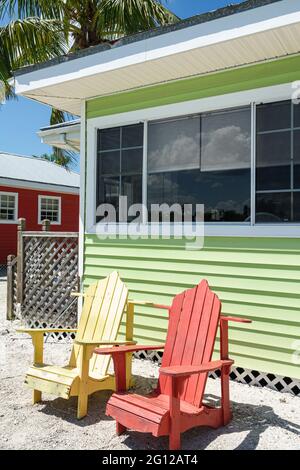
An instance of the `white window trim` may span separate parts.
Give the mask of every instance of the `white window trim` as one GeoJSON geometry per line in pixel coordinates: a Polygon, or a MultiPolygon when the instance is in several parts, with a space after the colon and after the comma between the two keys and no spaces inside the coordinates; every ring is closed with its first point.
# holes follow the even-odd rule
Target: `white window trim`
{"type": "Polygon", "coordinates": [[[56,200],[59,202],[58,217],[58,222],[52,222],[51,220],[51,225],[61,225],[61,197],[56,196],[42,195],[38,195],[38,225],[41,225],[43,221],[41,219],[41,205],[42,199],[47,199],[56,200]]]}
{"type": "MultiPolygon", "coordinates": [[[[97,130],[136,124],[143,122],[146,128],[149,121],[222,110],[246,106],[251,106],[251,139],[252,143],[251,158],[251,223],[205,223],[205,236],[228,237],[263,237],[300,238],[300,223],[280,224],[255,224],[255,203],[256,197],[255,186],[256,138],[255,113],[256,105],[263,103],[286,100],[291,100],[293,91],[292,83],[279,85],[223,95],[157,107],[148,108],[135,111],[100,117],[87,120],[87,151],[86,200],[86,234],[96,234],[96,172],[97,150],[97,130]]],[[[143,204],[146,202],[146,192],[145,184],[147,175],[145,146],[144,148],[143,189],[143,204]]],[[[126,232],[127,224],[118,224],[118,228],[126,232]]],[[[144,144],[147,143],[147,136],[144,135],[144,144]]]]}
{"type": "Polygon", "coordinates": [[[15,198],[15,205],[14,216],[14,220],[0,220],[0,224],[17,224],[18,222],[18,193],[12,192],[8,192],[0,191],[0,196],[3,195],[14,196],[15,198]]]}

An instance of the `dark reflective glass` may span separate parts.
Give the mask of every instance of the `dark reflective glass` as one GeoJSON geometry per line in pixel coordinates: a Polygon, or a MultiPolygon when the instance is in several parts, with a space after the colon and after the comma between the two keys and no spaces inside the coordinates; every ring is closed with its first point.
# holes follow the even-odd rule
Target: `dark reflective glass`
{"type": "MultiPolygon", "coordinates": [[[[119,202],[120,188],[120,177],[100,177],[98,181],[97,209],[101,204],[111,204],[116,210],[117,215],[118,213],[119,202]]],[[[98,216],[97,221],[101,220],[106,214],[103,216],[98,216]]]]}
{"type": "Polygon", "coordinates": [[[259,135],[257,137],[257,170],[256,174],[257,178],[256,185],[256,190],[269,190],[290,189],[291,181],[291,134],[288,130],[287,132],[282,132],[259,135]]]}
{"type": "Polygon", "coordinates": [[[274,223],[291,222],[291,193],[290,192],[286,193],[275,193],[257,194],[256,203],[256,223],[274,223]]]}
{"type": "Polygon", "coordinates": [[[292,105],[294,106],[293,110],[294,114],[294,127],[299,127],[300,129],[300,102],[299,104],[295,105],[297,104],[292,105]]]}
{"type": "Polygon", "coordinates": [[[126,126],[122,128],[122,148],[126,148],[143,146],[143,129],[144,125],[142,124],[137,124],[139,125],[126,126]]]}
{"type": "Polygon", "coordinates": [[[171,172],[149,175],[148,180],[148,201],[149,211],[151,208],[151,204],[160,204],[165,203],[171,205],[177,203],[182,206],[185,204],[205,204],[205,220],[214,222],[229,221],[236,222],[249,220],[250,214],[250,197],[249,193],[250,183],[250,170],[238,170],[219,172],[202,172],[195,170],[189,171],[171,172]]]}
{"type": "Polygon", "coordinates": [[[294,131],[294,189],[300,189],[300,131],[294,131]]]}
{"type": "Polygon", "coordinates": [[[142,172],[143,162],[143,149],[141,148],[142,149],[137,149],[123,150],[122,153],[122,174],[127,173],[140,173],[142,172]]]}
{"type": "MultiPolygon", "coordinates": [[[[124,176],[122,179],[122,196],[127,196],[127,198],[128,208],[134,204],[141,204],[142,202],[142,175],[134,175],[132,176],[124,176]]],[[[129,217],[129,220],[131,220],[136,217],[129,217]]],[[[139,215],[138,213],[137,216],[139,215]]]]}
{"type": "Polygon", "coordinates": [[[294,201],[293,205],[294,209],[294,222],[300,223],[300,192],[295,192],[293,196],[294,197],[294,201]]]}
{"type": "Polygon", "coordinates": [[[212,113],[202,116],[201,121],[201,171],[205,171],[232,170],[250,168],[251,158],[251,112],[250,108],[222,112],[212,113]]]}
{"type": "Polygon", "coordinates": [[[114,151],[112,152],[104,152],[100,153],[98,157],[100,172],[103,175],[118,175],[120,172],[120,151],[114,151]]]}
{"type": "Polygon", "coordinates": [[[117,128],[103,129],[98,131],[98,150],[102,151],[105,150],[110,150],[119,149],[120,147],[120,129],[119,127],[117,128]]]}
{"type": "Polygon", "coordinates": [[[285,102],[271,103],[265,104],[257,106],[257,112],[256,116],[257,122],[257,131],[260,132],[274,130],[287,129],[291,129],[291,101],[283,101],[285,102]]]}
{"type": "Polygon", "coordinates": [[[199,169],[200,165],[200,116],[155,122],[149,124],[148,143],[148,172],[162,171],[161,172],[173,170],[199,169]]]}

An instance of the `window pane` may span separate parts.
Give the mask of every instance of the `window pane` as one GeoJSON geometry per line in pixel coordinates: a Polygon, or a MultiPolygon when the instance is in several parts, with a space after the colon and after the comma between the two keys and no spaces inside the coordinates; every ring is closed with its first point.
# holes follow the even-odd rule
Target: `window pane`
{"type": "Polygon", "coordinates": [[[294,127],[299,127],[300,129],[300,104],[297,105],[295,104],[293,105],[294,119],[294,127]]]}
{"type": "Polygon", "coordinates": [[[251,112],[250,108],[236,110],[224,111],[186,119],[151,124],[149,130],[149,154],[148,169],[151,174],[148,177],[148,205],[165,203],[169,205],[177,203],[181,205],[188,204],[205,204],[205,221],[247,221],[250,215],[251,145],[251,112]],[[200,143],[200,127],[201,129],[201,146],[200,143]],[[169,171],[162,171],[165,167],[169,171]]]}
{"type": "Polygon", "coordinates": [[[291,189],[291,132],[280,132],[278,133],[274,133],[259,135],[257,137],[257,183],[256,190],[268,190],[291,189]]]}
{"type": "Polygon", "coordinates": [[[162,122],[149,123],[148,148],[148,172],[163,171],[174,171],[199,168],[200,164],[200,116],[162,122]]]}
{"type": "Polygon", "coordinates": [[[100,179],[99,189],[98,196],[98,204],[107,203],[109,203],[115,205],[119,196],[120,177],[104,177],[100,179]]]}
{"type": "Polygon", "coordinates": [[[131,205],[136,204],[141,204],[142,200],[142,176],[140,175],[136,175],[134,176],[126,176],[122,178],[122,196],[127,196],[128,200],[127,201],[128,205],[128,209],[131,205]]]}
{"type": "Polygon", "coordinates": [[[256,223],[272,223],[287,222],[291,222],[291,193],[276,193],[258,194],[256,202],[256,223]]]}
{"type": "Polygon", "coordinates": [[[258,132],[268,131],[272,130],[289,129],[291,128],[291,101],[283,101],[285,102],[272,103],[264,104],[257,107],[257,128],[258,132]]]}
{"type": "Polygon", "coordinates": [[[300,189],[300,131],[294,131],[294,189],[300,189]]]}
{"type": "Polygon", "coordinates": [[[15,209],[16,201],[15,196],[5,195],[7,194],[1,194],[0,197],[0,220],[13,221],[15,220],[15,209]]]}
{"type": "Polygon", "coordinates": [[[295,192],[293,198],[294,196],[294,222],[300,223],[300,192],[295,192]]]}
{"type": "Polygon", "coordinates": [[[103,175],[119,175],[120,171],[120,151],[114,151],[112,152],[108,152],[100,153],[98,157],[100,172],[103,175]]]}
{"type": "Polygon", "coordinates": [[[132,149],[130,150],[123,150],[122,153],[122,174],[125,173],[140,173],[142,172],[143,162],[143,149],[132,149]]]}
{"type": "Polygon", "coordinates": [[[40,217],[41,221],[48,219],[52,222],[59,222],[59,200],[50,198],[41,198],[41,210],[40,217]]]}
{"type": "Polygon", "coordinates": [[[144,126],[143,124],[139,124],[137,125],[127,126],[122,128],[122,148],[138,147],[142,147],[143,145],[143,130],[144,126]]]}
{"type": "Polygon", "coordinates": [[[237,110],[218,113],[213,113],[203,116],[201,120],[201,171],[228,170],[246,168],[250,168],[251,152],[251,111],[248,107],[247,109],[237,110]]]}
{"type": "Polygon", "coordinates": [[[120,128],[118,127],[119,128],[115,128],[99,130],[98,134],[98,138],[99,142],[98,144],[99,150],[107,150],[120,149],[120,128]]]}
{"type": "Polygon", "coordinates": [[[159,204],[166,203],[170,205],[177,203],[183,206],[185,204],[193,204],[195,209],[196,203],[205,205],[205,221],[247,221],[250,215],[250,172],[246,170],[240,170],[224,172],[205,172],[201,173],[195,169],[191,171],[162,173],[149,175],[148,184],[148,201],[149,211],[151,208],[151,204],[159,204]]]}

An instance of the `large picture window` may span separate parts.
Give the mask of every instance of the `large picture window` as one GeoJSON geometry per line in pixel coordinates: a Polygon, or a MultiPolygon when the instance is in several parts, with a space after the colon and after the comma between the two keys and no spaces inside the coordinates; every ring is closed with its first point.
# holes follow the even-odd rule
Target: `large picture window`
{"type": "Polygon", "coordinates": [[[240,109],[206,114],[174,120],[153,122],[149,124],[148,143],[148,205],[165,203],[170,204],[205,204],[205,221],[210,222],[242,222],[249,221],[250,215],[251,173],[251,108],[240,109]]]}
{"type": "MultiPolygon", "coordinates": [[[[295,105],[290,100],[198,114],[98,130],[97,159],[97,207],[104,203],[113,204],[119,217],[119,195],[127,196],[129,205],[147,202],[148,211],[154,203],[159,205],[190,204],[196,209],[196,204],[205,204],[205,221],[210,223],[269,224],[300,223],[300,105],[295,105]],[[252,124],[256,117],[256,129],[252,124]],[[143,149],[146,141],[147,148],[143,149]]],[[[194,221],[197,214],[193,214],[194,221]]]]}
{"type": "Polygon", "coordinates": [[[116,208],[117,218],[119,215],[119,196],[128,196],[128,206],[142,202],[142,180],[143,158],[143,123],[135,125],[99,130],[98,135],[97,179],[97,207],[102,204],[111,204],[116,208]]]}
{"type": "Polygon", "coordinates": [[[300,177],[300,105],[294,105],[291,101],[278,102],[257,106],[257,136],[256,159],[256,223],[281,223],[300,222],[299,203],[300,177]]]}

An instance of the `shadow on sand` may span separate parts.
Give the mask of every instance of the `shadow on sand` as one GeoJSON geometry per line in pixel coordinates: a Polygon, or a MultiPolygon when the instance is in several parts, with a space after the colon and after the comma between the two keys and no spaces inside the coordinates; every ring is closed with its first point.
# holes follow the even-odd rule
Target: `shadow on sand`
{"type": "MultiPolygon", "coordinates": [[[[257,405],[240,403],[232,401],[233,419],[229,425],[218,429],[204,428],[199,427],[188,431],[182,435],[182,449],[197,450],[205,449],[216,439],[220,436],[228,435],[234,433],[239,434],[243,433],[242,440],[234,450],[255,450],[259,443],[260,437],[269,427],[277,427],[293,433],[300,437],[300,426],[278,416],[270,406],[264,405],[257,405]]],[[[105,409],[107,401],[112,393],[109,390],[96,393],[89,398],[88,416],[82,420],[77,420],[76,416],[77,402],[77,398],[72,398],[67,401],[61,398],[41,403],[43,406],[39,411],[43,413],[56,416],[61,419],[64,419],[77,426],[86,427],[105,420],[111,420],[105,414],[105,409]]],[[[148,434],[143,434],[132,431],[128,431],[122,438],[123,443],[131,449],[161,450],[168,448],[168,440],[166,437],[156,438],[148,434]]],[[[135,389],[136,393],[147,394],[155,387],[158,379],[153,379],[138,377],[135,389]]],[[[205,395],[205,401],[215,405],[219,403],[219,397],[212,395],[205,395]]]]}

